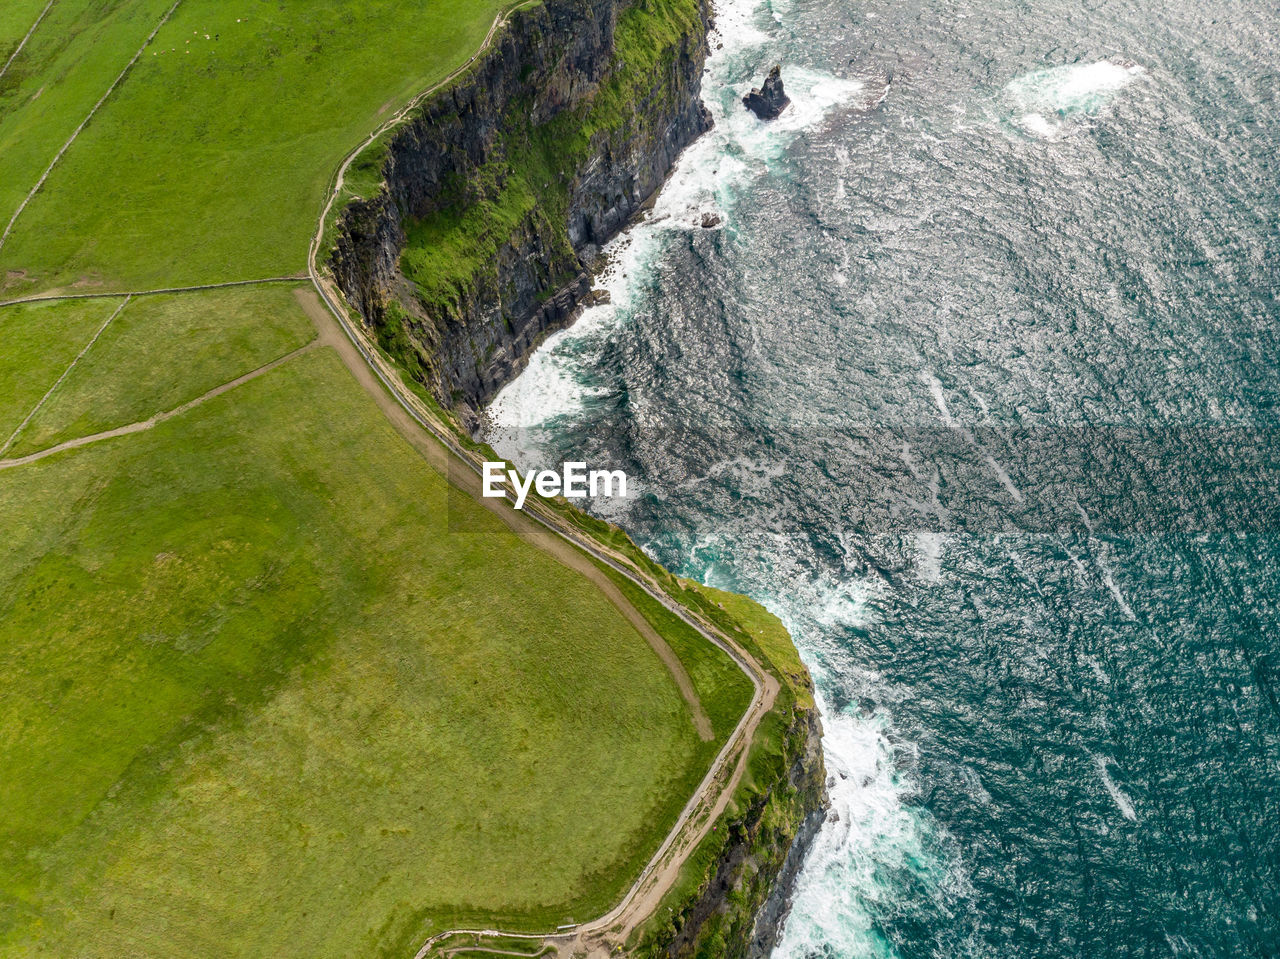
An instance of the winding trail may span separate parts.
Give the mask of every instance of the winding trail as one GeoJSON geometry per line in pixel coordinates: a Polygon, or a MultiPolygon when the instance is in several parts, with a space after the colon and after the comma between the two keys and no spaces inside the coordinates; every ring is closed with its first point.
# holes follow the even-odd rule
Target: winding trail
{"type": "Polygon", "coordinates": [[[339,326],[345,340],[338,352],[344,363],[406,439],[465,492],[500,516],[516,533],[568,567],[584,574],[612,599],[623,596],[591,559],[619,572],[733,659],[753,683],[752,701],[658,850],[613,910],[591,921],[545,933],[517,932],[493,929],[458,929],[444,931],[425,941],[414,959],[424,959],[438,941],[453,935],[475,935],[542,940],[556,946],[561,955],[609,956],[656,908],[678,877],[681,867],[727,806],[746,769],[749,747],[763,718],[771,710],[780,689],[779,681],[729,636],[676,601],[626,557],[583,534],[546,509],[515,511],[509,499],[481,498],[481,460],[458,443],[450,427],[404,386],[398,373],[370,341],[362,328],[350,323],[341,292],[318,264],[327,220],[343,188],[350,165],[369,144],[405,119],[420,103],[465,72],[487,50],[509,16],[510,10],[496,16],[481,46],[459,69],[419,94],[347,155],[334,176],[309,249],[307,268],[311,279],[326,309],[326,320],[339,326]],[[467,467],[463,471],[449,469],[455,462],[467,467]]]}

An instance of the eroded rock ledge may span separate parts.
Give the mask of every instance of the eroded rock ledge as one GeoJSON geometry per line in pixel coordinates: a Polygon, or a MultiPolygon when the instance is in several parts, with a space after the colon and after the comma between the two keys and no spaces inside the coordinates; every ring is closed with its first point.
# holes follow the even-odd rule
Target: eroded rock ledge
{"type": "Polygon", "coordinates": [[[826,816],[825,769],[821,753],[821,723],[811,700],[792,704],[780,742],[777,771],[741,809],[718,824],[726,836],[695,893],[666,917],[658,916],[647,937],[633,951],[639,959],[768,959],[790,910],[791,889],[809,845],[826,816]]]}

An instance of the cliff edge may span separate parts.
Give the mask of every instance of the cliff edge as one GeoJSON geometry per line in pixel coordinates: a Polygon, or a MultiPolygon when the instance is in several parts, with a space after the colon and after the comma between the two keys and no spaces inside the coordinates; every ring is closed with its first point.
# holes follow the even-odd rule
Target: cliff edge
{"type": "MultiPolygon", "coordinates": [[[[550,0],[513,11],[490,46],[468,70],[375,141],[350,167],[338,211],[326,234],[327,265],[347,301],[383,349],[434,397],[463,434],[474,434],[483,405],[521,370],[546,333],[569,322],[590,288],[590,271],[602,245],[618,233],[660,188],[681,150],[712,125],[699,96],[711,13],[707,0],[550,0]]],[[[798,845],[821,820],[826,795],[818,719],[809,678],[782,624],[747,599],[702,590],[702,614],[722,619],[721,628],[758,647],[785,689],[749,747],[749,774],[735,791],[730,807],[688,861],[660,907],[625,946],[629,954],[650,957],[765,955],[786,906],[779,880],[789,880],[800,858],[798,845]]]]}
{"type": "Polygon", "coordinates": [[[379,142],[361,163],[371,187],[341,210],[329,265],[340,288],[389,352],[396,356],[471,433],[480,408],[522,369],[533,347],[548,331],[568,322],[590,287],[590,267],[601,246],[618,233],[662,185],[681,150],[712,125],[699,97],[710,11],[704,0],[553,0],[514,11],[491,47],[467,72],[379,142]]]}
{"type": "Polygon", "coordinates": [[[791,888],[809,844],[825,818],[828,805],[821,741],[821,723],[814,699],[811,678],[782,622],[750,599],[697,585],[702,611],[752,652],[780,682],[781,690],[773,711],[762,724],[749,753],[749,773],[734,795],[732,806],[687,862],[680,879],[629,947],[631,955],[652,959],[762,959],[770,954],[789,910],[791,888]]]}

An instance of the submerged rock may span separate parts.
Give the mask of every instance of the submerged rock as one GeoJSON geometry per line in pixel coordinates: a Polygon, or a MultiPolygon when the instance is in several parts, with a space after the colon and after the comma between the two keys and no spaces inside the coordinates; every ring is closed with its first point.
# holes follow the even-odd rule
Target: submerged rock
{"type": "Polygon", "coordinates": [[[769,73],[762,87],[753,90],[742,99],[744,105],[762,119],[767,120],[777,118],[791,101],[785,93],[780,75],[780,65],[775,65],[769,73]]]}

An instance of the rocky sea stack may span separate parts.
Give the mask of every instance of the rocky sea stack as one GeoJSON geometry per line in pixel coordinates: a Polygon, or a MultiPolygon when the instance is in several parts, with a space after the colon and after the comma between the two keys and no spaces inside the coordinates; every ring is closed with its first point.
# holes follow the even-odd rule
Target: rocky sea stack
{"type": "Polygon", "coordinates": [[[762,87],[754,89],[742,99],[743,104],[761,119],[767,120],[776,119],[791,102],[784,90],[780,74],[780,65],[775,65],[769,73],[762,87]]]}

